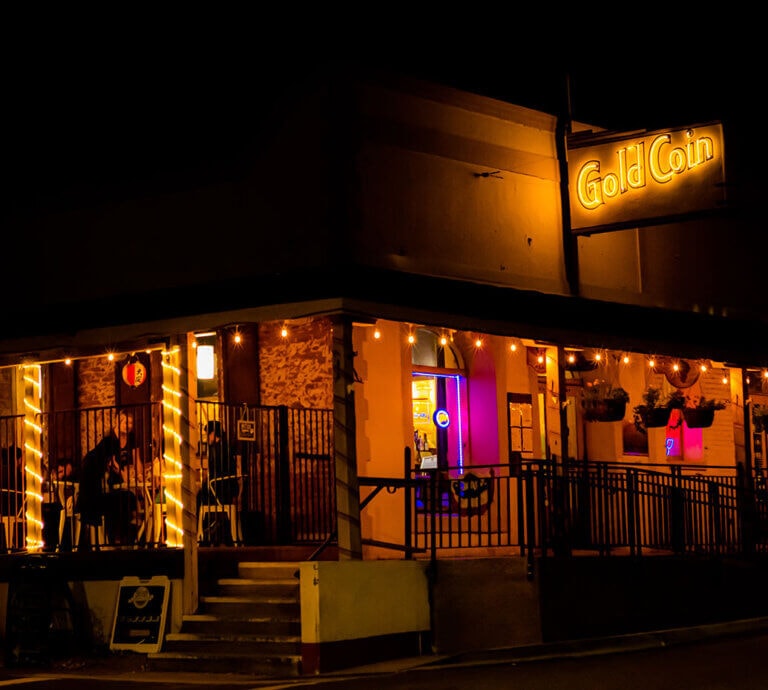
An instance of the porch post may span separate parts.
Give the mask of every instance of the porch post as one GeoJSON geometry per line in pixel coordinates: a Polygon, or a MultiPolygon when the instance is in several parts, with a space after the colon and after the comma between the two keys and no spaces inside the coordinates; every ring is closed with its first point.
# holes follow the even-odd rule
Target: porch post
{"type": "Polygon", "coordinates": [[[356,426],[354,389],[355,379],[352,334],[353,327],[351,318],[345,315],[334,318],[332,327],[333,377],[334,449],[339,560],[362,560],[362,552],[360,518],[360,503],[356,451],[356,426]]]}
{"type": "Polygon", "coordinates": [[[190,463],[190,406],[188,364],[189,360],[187,338],[182,334],[173,338],[162,355],[163,377],[163,429],[165,442],[164,457],[164,474],[166,498],[166,525],[167,543],[169,547],[182,547],[184,552],[184,576],[182,590],[182,610],[183,614],[192,613],[197,609],[198,589],[196,510],[196,500],[190,463]]]}

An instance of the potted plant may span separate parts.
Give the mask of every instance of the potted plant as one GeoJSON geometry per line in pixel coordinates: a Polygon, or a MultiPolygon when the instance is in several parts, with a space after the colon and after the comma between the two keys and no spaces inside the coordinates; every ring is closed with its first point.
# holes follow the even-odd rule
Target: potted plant
{"type": "Polygon", "coordinates": [[[686,401],[686,406],[682,409],[685,422],[689,428],[703,428],[711,426],[714,420],[714,412],[726,408],[726,402],[701,395],[694,398],[688,397],[686,401]]]}
{"type": "Polygon", "coordinates": [[[626,405],[630,399],[626,390],[619,386],[614,386],[602,380],[586,383],[582,399],[582,405],[584,412],[584,420],[589,421],[598,421],[613,422],[623,420],[626,412],[626,405]]]}
{"type": "Polygon", "coordinates": [[[663,398],[661,388],[649,386],[643,394],[643,403],[633,408],[635,428],[642,433],[646,433],[647,428],[664,428],[669,422],[672,410],[684,408],[686,400],[685,394],[677,388],[663,398]]]}
{"type": "Polygon", "coordinates": [[[666,404],[662,397],[662,392],[660,388],[649,386],[643,394],[642,398],[643,402],[633,408],[633,418],[636,429],[642,433],[646,433],[647,428],[652,428],[665,427],[668,423],[672,408],[666,404]]]}

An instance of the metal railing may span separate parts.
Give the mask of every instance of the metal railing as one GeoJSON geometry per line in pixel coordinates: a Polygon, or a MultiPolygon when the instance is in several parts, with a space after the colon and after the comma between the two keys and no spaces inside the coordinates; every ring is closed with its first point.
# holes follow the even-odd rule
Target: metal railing
{"type": "Polygon", "coordinates": [[[734,468],[718,466],[671,465],[667,466],[598,462],[573,462],[559,465],[547,460],[527,461],[517,465],[479,465],[424,471],[412,469],[410,450],[406,449],[404,478],[360,477],[363,510],[385,489],[390,493],[403,491],[405,530],[403,543],[388,543],[365,537],[366,545],[399,550],[408,558],[421,554],[449,557],[458,550],[498,549],[528,557],[531,569],[534,556],[594,554],[604,556],[613,555],[688,554],[715,556],[768,550],[768,489],[764,493],[765,501],[742,480],[734,468]]]}

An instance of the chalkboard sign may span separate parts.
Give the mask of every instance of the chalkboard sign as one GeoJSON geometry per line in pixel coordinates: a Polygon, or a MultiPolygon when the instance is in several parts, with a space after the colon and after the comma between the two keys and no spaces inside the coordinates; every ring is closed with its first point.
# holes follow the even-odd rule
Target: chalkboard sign
{"type": "Polygon", "coordinates": [[[144,653],[160,651],[162,644],[165,627],[170,589],[170,580],[164,576],[156,576],[149,579],[142,579],[135,577],[125,577],[120,582],[117,605],[113,626],[110,648],[116,650],[131,650],[144,653]]]}

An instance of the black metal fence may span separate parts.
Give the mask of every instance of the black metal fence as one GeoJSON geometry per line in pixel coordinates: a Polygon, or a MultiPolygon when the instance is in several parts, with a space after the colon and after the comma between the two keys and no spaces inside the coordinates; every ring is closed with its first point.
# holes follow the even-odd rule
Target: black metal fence
{"type": "MultiPolygon", "coordinates": [[[[335,531],[336,520],[331,410],[236,406],[220,403],[196,402],[196,447],[192,449],[205,469],[198,477],[195,511],[198,516],[198,538],[201,544],[219,545],[320,543],[335,531]],[[209,455],[207,423],[215,422],[238,463],[232,478],[236,491],[226,496],[214,473],[208,473],[209,455]],[[218,491],[204,490],[218,486],[218,491]]],[[[42,501],[42,534],[45,550],[65,550],[109,547],[151,548],[166,544],[166,473],[162,405],[154,404],[97,407],[39,414],[34,425],[38,426],[42,501]]],[[[0,476],[2,523],[0,551],[25,551],[30,517],[26,512],[28,483],[24,457],[25,421],[23,416],[0,417],[0,446],[3,452],[0,476]]]]}
{"type": "Polygon", "coordinates": [[[403,492],[406,527],[403,544],[364,539],[366,544],[404,551],[407,558],[429,553],[434,557],[450,557],[458,550],[499,549],[529,557],[554,554],[643,555],[659,553],[708,555],[739,554],[768,550],[768,509],[768,492],[753,491],[751,482],[743,482],[734,468],[686,465],[667,466],[590,462],[559,464],[548,461],[529,461],[513,467],[508,465],[486,465],[430,471],[414,470],[406,450],[405,478],[360,478],[363,511],[383,489],[403,492]]]}

